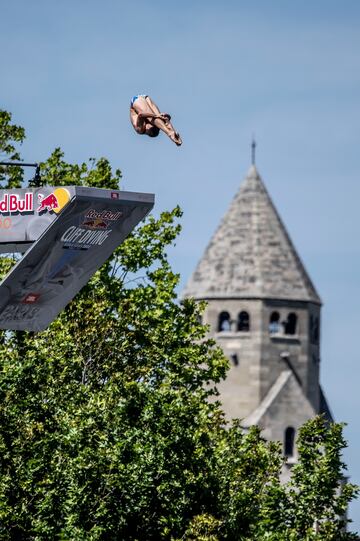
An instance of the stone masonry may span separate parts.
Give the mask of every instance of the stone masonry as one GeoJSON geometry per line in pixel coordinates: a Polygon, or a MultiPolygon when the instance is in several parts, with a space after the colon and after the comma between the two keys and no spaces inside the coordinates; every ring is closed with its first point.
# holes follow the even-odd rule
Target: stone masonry
{"type": "Polygon", "coordinates": [[[221,402],[228,418],[241,418],[245,427],[255,423],[262,427],[264,436],[268,439],[282,441],[289,464],[296,460],[296,450],[293,443],[298,429],[305,421],[321,411],[331,420],[331,415],[319,382],[320,352],[320,317],[321,301],[298,255],[257,170],[253,164],[185,288],[183,296],[207,301],[203,322],[209,326],[209,335],[215,338],[229,359],[230,367],[227,378],[219,387],[221,402]]]}

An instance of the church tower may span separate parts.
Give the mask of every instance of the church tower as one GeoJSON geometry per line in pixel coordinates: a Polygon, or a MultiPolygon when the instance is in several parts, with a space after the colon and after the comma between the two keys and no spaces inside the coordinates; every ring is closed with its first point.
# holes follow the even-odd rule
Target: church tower
{"type": "Polygon", "coordinates": [[[229,359],[230,367],[227,378],[219,387],[221,401],[228,418],[241,418],[244,426],[256,424],[262,427],[264,438],[282,441],[289,460],[296,459],[294,445],[297,430],[308,419],[321,412],[332,419],[319,383],[320,353],[320,318],[321,300],[305,269],[297,252],[254,164],[253,164],[184,290],[183,296],[207,301],[203,322],[209,326],[209,335],[215,339],[229,359]]]}

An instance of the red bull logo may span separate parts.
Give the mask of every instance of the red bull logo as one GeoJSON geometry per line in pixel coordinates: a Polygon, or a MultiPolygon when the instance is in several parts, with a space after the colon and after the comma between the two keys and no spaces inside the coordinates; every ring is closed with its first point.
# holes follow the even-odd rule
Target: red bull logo
{"type": "Polygon", "coordinates": [[[100,218],[95,218],[97,219],[88,219],[85,221],[84,221],[82,225],[87,228],[92,229],[107,229],[108,225],[108,223],[100,218]]]}
{"type": "MultiPolygon", "coordinates": [[[[24,193],[5,193],[0,201],[0,214],[8,215],[27,214],[33,214],[35,210],[34,201],[34,192],[26,192],[24,193]]],[[[66,188],[57,188],[51,193],[45,195],[41,193],[38,194],[38,207],[36,211],[37,213],[50,212],[59,213],[66,205],[70,200],[70,194],[66,188]]]]}
{"type": "Polygon", "coordinates": [[[30,192],[25,194],[23,199],[17,194],[5,194],[0,202],[0,214],[13,214],[20,213],[33,212],[33,193],[30,192]]]}
{"type": "Polygon", "coordinates": [[[38,198],[39,206],[37,210],[38,214],[39,213],[46,210],[49,211],[59,208],[59,204],[56,196],[53,193],[45,197],[41,194],[38,194],[38,198]]]}
{"type": "Polygon", "coordinates": [[[116,211],[116,212],[109,210],[99,211],[93,210],[95,209],[92,209],[88,210],[85,216],[86,218],[97,219],[115,221],[119,220],[123,215],[124,214],[120,211],[116,211]]]}
{"type": "Polygon", "coordinates": [[[70,195],[68,191],[64,188],[57,188],[53,192],[46,196],[42,194],[38,194],[38,202],[39,206],[37,210],[38,214],[46,211],[51,212],[59,213],[70,200],[70,195]]]}

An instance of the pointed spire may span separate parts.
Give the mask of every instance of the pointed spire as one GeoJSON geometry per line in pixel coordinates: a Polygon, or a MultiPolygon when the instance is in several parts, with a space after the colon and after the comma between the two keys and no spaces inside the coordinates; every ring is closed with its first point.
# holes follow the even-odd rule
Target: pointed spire
{"type": "Polygon", "coordinates": [[[301,261],[281,219],[274,206],[254,163],[249,169],[245,179],[205,251],[193,274],[186,285],[183,296],[192,296],[198,299],[223,298],[266,298],[307,301],[322,303],[301,261]]]}
{"type": "Polygon", "coordinates": [[[255,158],[256,148],[257,144],[255,140],[254,136],[254,134],[252,138],[251,149],[251,163],[254,167],[255,165],[255,158]]]}

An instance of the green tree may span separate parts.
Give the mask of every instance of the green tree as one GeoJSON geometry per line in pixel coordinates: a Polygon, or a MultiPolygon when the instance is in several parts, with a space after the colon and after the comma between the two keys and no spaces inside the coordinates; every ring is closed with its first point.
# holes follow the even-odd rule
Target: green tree
{"type": "MultiPolygon", "coordinates": [[[[190,299],[178,304],[175,291],[178,280],[167,261],[166,248],[174,242],[179,232],[180,208],[144,222],[113,255],[46,331],[40,333],[0,332],[0,540],[204,540],[248,540],[353,539],[350,534],[341,533],[342,523],[339,517],[357,489],[347,484],[341,495],[337,492],[342,474],[341,451],[344,445],[340,425],[326,426],[320,418],[303,427],[298,445],[301,459],[291,484],[280,485],[279,477],[283,461],[278,443],[265,443],[256,427],[245,433],[237,421],[228,426],[216,397],[216,384],[226,375],[227,361],[212,340],[206,340],[206,329],[198,322],[203,308],[190,299]]],[[[105,158],[78,165],[67,164],[59,148],[41,166],[43,180],[53,185],[77,184],[117,188],[121,178],[120,170],[114,172],[105,158]]],[[[12,258],[1,258],[2,274],[13,264],[12,258]]],[[[12,187],[21,183],[21,176],[11,179],[12,187]]],[[[8,138],[15,140],[13,132],[9,136],[2,134],[5,147],[8,138]]]]}
{"type": "MultiPolygon", "coordinates": [[[[11,123],[12,115],[8,112],[0,109],[0,161],[15,161],[20,159],[20,153],[16,148],[15,144],[21,144],[25,138],[25,132],[24,128],[11,123]]],[[[23,179],[23,170],[19,167],[12,167],[0,166],[0,188],[15,188],[20,187],[23,179]]]]}
{"type": "Polygon", "coordinates": [[[329,540],[358,539],[357,535],[343,532],[347,522],[346,514],[349,501],[358,494],[358,487],[346,482],[343,473],[346,467],[341,458],[341,453],[346,444],[342,434],[343,425],[336,423],[329,424],[320,416],[309,421],[300,429],[297,444],[299,459],[298,463],[293,466],[291,481],[282,485],[277,481],[270,486],[262,501],[259,519],[255,526],[253,539],[259,540],[284,541],[307,540],[329,540]]]}

